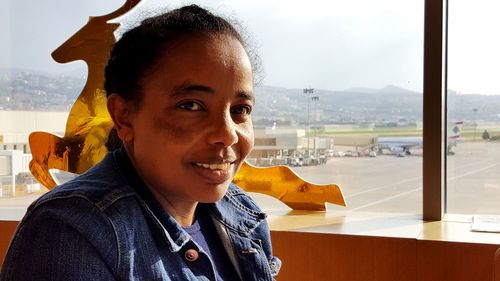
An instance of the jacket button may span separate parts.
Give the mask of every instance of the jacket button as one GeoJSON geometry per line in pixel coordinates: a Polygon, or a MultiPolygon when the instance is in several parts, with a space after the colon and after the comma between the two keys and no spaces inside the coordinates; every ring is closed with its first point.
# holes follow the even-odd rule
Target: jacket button
{"type": "Polygon", "coordinates": [[[197,260],[199,256],[199,252],[193,249],[189,249],[185,252],[185,256],[186,260],[190,261],[192,262],[197,260]]]}

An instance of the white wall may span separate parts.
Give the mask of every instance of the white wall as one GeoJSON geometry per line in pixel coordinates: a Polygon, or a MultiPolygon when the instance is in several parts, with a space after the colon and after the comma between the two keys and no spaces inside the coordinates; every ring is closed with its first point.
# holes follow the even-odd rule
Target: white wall
{"type": "Polygon", "coordinates": [[[0,133],[3,137],[3,143],[28,143],[28,137],[31,132],[38,131],[43,131],[63,135],[65,130],[66,123],[69,113],[70,112],[52,112],[30,111],[4,111],[0,110],[0,133]]]}

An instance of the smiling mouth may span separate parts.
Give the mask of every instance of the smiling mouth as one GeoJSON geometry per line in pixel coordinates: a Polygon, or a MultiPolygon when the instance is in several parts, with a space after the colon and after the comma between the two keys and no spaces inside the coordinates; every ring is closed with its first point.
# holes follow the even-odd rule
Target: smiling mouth
{"type": "Polygon", "coordinates": [[[234,162],[226,162],[222,163],[213,163],[209,164],[205,163],[194,163],[196,173],[204,179],[204,181],[210,184],[214,184],[219,185],[227,182],[232,179],[233,173],[232,169],[234,162]]]}
{"type": "Polygon", "coordinates": [[[232,163],[228,163],[212,164],[199,163],[195,163],[197,166],[212,170],[228,170],[230,167],[232,163]]]}

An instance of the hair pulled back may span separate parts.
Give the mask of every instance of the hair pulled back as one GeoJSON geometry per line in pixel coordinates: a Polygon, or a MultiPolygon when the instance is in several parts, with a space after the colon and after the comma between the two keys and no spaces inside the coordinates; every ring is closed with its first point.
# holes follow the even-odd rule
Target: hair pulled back
{"type": "Polygon", "coordinates": [[[122,37],[113,46],[105,71],[105,80],[104,87],[108,96],[113,93],[118,94],[128,100],[140,101],[142,96],[141,82],[154,69],[166,46],[185,36],[200,34],[223,34],[231,36],[238,40],[246,50],[246,45],[240,34],[236,30],[228,21],[196,5],[189,5],[163,14],[146,19],[138,26],[124,33],[122,37]]]}

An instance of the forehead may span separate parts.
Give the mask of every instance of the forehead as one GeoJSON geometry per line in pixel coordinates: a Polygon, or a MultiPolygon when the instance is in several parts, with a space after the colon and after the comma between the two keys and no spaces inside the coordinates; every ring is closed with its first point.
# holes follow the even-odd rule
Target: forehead
{"type": "Polygon", "coordinates": [[[221,74],[218,72],[232,72],[237,75],[245,73],[251,75],[251,64],[247,54],[241,43],[235,38],[229,35],[221,34],[194,34],[196,35],[187,36],[180,38],[164,48],[158,65],[157,70],[165,72],[163,74],[177,75],[183,72],[190,75],[194,75],[198,72],[206,74],[221,74]]]}
{"type": "MultiPolygon", "coordinates": [[[[253,80],[251,63],[241,43],[230,35],[197,35],[183,38],[164,48],[155,68],[142,80],[143,100],[154,103],[160,100],[167,101],[172,101],[176,99],[179,88],[183,88],[187,85],[194,85],[209,89],[213,96],[224,100],[242,97],[240,93],[246,93],[248,97],[253,97],[253,80]]],[[[192,93],[202,93],[199,91],[184,91],[192,93]]]]}

